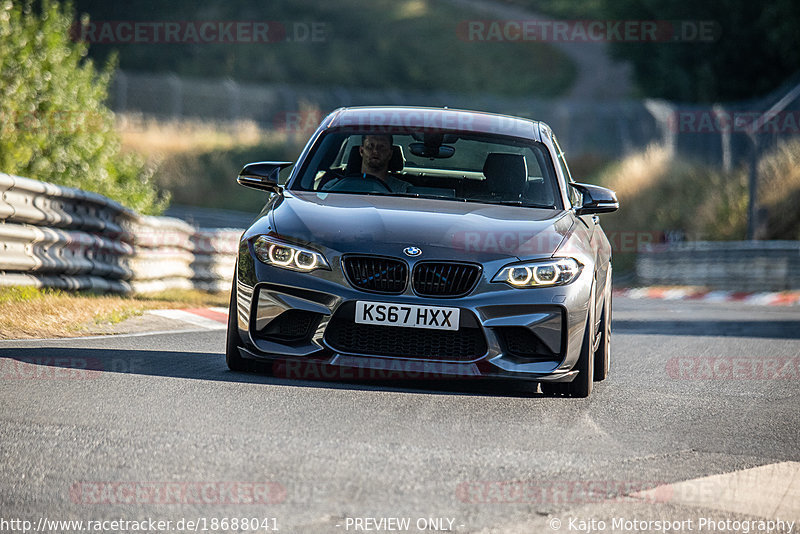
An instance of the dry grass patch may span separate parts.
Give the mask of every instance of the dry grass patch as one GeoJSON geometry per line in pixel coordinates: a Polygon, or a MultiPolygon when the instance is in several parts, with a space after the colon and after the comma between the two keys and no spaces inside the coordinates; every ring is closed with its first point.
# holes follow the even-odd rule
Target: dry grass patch
{"type": "MultiPolygon", "coordinates": [[[[238,210],[251,212],[259,210],[264,205],[264,195],[244,192],[234,179],[243,165],[252,161],[271,160],[295,161],[306,139],[305,133],[288,131],[284,129],[265,130],[253,121],[161,120],[130,114],[118,114],[117,126],[122,142],[123,151],[137,153],[145,158],[154,171],[153,180],[158,188],[169,193],[173,203],[182,205],[238,210]]],[[[299,115],[323,118],[319,112],[306,107],[300,110],[299,115]]],[[[314,129],[318,120],[314,118],[313,125],[314,129]]]]}
{"type": "Polygon", "coordinates": [[[181,153],[219,150],[258,145],[277,135],[264,131],[254,121],[244,120],[236,121],[180,120],[159,120],[135,114],[118,114],[117,119],[117,128],[121,135],[123,149],[127,151],[135,151],[149,158],[161,158],[181,153]]]}
{"type": "Polygon", "coordinates": [[[610,166],[605,172],[601,173],[600,179],[604,186],[612,188],[617,194],[620,201],[626,198],[634,198],[652,189],[658,182],[666,177],[670,169],[672,162],[669,151],[664,147],[657,145],[650,145],[645,151],[633,154],[610,166]]]}
{"type": "Polygon", "coordinates": [[[671,232],[682,233],[688,240],[727,240],[743,238],[746,224],[747,190],[746,173],[743,168],[727,173],[720,169],[672,157],[664,147],[651,146],[646,151],[631,155],[601,172],[597,178],[600,183],[616,191],[620,202],[620,210],[603,217],[603,226],[608,230],[624,232],[671,232]]]}
{"type": "Polygon", "coordinates": [[[73,337],[92,334],[101,331],[103,326],[114,325],[153,309],[173,309],[214,306],[227,306],[229,294],[225,293],[208,293],[200,291],[175,290],[147,295],[125,296],[84,293],[72,293],[58,290],[23,287],[0,288],[0,339],[64,337],[73,337]]]}
{"type": "Polygon", "coordinates": [[[773,150],[765,155],[760,161],[759,170],[759,187],[758,200],[760,205],[766,208],[768,214],[766,238],[796,240],[800,239],[800,211],[797,206],[800,202],[800,140],[793,139],[781,143],[773,150]]]}
{"type": "MultiPolygon", "coordinates": [[[[601,171],[596,178],[599,183],[615,190],[620,201],[620,211],[603,217],[604,228],[617,231],[681,231],[691,240],[745,240],[747,224],[748,194],[748,165],[743,165],[730,172],[694,162],[671,158],[667,150],[654,146],[641,153],[631,155],[601,171]]],[[[783,141],[762,155],[759,166],[759,187],[758,204],[767,212],[758,236],[762,239],[800,239],[800,210],[796,209],[800,201],[800,140],[783,141]]]]}

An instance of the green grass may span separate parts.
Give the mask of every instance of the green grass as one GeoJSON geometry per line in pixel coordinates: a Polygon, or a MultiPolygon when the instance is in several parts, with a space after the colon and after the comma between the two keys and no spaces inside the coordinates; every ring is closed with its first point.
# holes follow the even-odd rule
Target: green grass
{"type": "Polygon", "coordinates": [[[169,190],[175,203],[194,206],[256,212],[265,204],[266,194],[244,188],[236,183],[236,177],[244,164],[255,161],[272,160],[296,161],[303,146],[278,141],[250,146],[222,149],[214,149],[198,153],[186,152],[171,155],[162,162],[154,178],[159,187],[169,190]]]}
{"type": "Polygon", "coordinates": [[[58,293],[58,290],[43,289],[32,287],[0,287],[0,304],[11,303],[18,303],[29,302],[33,300],[42,298],[47,294],[51,294],[58,293]]]}
{"type": "Polygon", "coordinates": [[[144,310],[138,309],[126,309],[124,310],[115,310],[108,313],[95,316],[94,321],[96,325],[105,324],[118,324],[132,317],[141,316],[144,312],[144,310]]]}
{"type": "Polygon", "coordinates": [[[163,291],[138,295],[134,295],[132,298],[150,303],[157,302],[177,302],[181,303],[187,307],[227,307],[229,303],[229,294],[226,292],[215,293],[199,290],[173,289],[163,290],[163,291]]]}

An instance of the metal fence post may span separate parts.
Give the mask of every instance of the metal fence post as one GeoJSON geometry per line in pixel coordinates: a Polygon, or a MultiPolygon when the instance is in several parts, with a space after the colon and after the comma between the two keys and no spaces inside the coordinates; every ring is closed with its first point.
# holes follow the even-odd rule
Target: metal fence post
{"type": "Polygon", "coordinates": [[[228,96],[229,102],[229,111],[230,115],[229,119],[238,120],[241,114],[241,92],[237,83],[231,79],[227,79],[224,83],[225,90],[228,96]]]}
{"type": "Polygon", "coordinates": [[[171,96],[171,110],[174,118],[179,118],[182,114],[182,83],[180,78],[174,74],[168,75],[168,82],[172,93],[171,96]]]}
{"type": "Polygon", "coordinates": [[[662,143],[670,156],[675,155],[676,150],[678,125],[674,123],[675,121],[674,106],[666,101],[653,99],[646,99],[644,102],[645,107],[657,123],[662,135],[662,143]]]}
{"type": "Polygon", "coordinates": [[[729,173],[733,167],[732,159],[731,136],[732,122],[730,117],[723,106],[719,104],[715,104],[712,108],[714,114],[717,122],[720,126],[720,137],[722,153],[722,164],[724,172],[729,173]]]}
{"type": "Polygon", "coordinates": [[[757,189],[758,185],[758,166],[760,155],[760,149],[758,135],[751,136],[752,145],[750,163],[748,186],[749,190],[748,209],[747,240],[755,240],[757,237],[756,229],[758,228],[758,216],[759,214],[757,209],[758,195],[757,189]]]}

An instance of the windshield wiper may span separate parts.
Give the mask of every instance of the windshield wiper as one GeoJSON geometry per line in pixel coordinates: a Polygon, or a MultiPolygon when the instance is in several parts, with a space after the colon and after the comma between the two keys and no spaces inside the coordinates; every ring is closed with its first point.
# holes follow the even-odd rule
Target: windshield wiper
{"type": "Polygon", "coordinates": [[[524,207],[548,209],[555,209],[555,206],[549,205],[528,203],[518,200],[499,200],[479,199],[463,198],[459,200],[467,202],[491,204],[517,206],[524,207]]]}
{"type": "Polygon", "coordinates": [[[500,200],[478,199],[440,195],[436,195],[420,193],[402,192],[376,192],[372,191],[366,192],[351,192],[339,191],[339,193],[360,194],[374,196],[385,196],[432,199],[456,201],[460,202],[481,203],[488,204],[507,205],[534,208],[547,209],[555,209],[555,206],[549,205],[528,203],[518,200],[500,200]]]}
{"type": "Polygon", "coordinates": [[[398,192],[393,192],[391,193],[381,193],[379,194],[390,196],[406,197],[415,198],[435,199],[458,200],[462,200],[453,196],[443,195],[437,195],[422,193],[398,192]]]}
{"type": "Polygon", "coordinates": [[[551,205],[529,203],[518,200],[499,200],[477,199],[450,196],[403,192],[389,193],[380,192],[375,194],[382,195],[417,198],[436,199],[442,199],[462,202],[485,203],[490,204],[509,205],[534,208],[551,209],[555,209],[555,206],[551,205]]]}

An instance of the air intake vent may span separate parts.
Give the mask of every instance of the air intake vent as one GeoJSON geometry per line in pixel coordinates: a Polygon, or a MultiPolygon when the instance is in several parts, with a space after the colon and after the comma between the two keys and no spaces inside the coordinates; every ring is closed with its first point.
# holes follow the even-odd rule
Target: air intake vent
{"type": "Polygon", "coordinates": [[[334,350],[346,353],[361,355],[395,357],[429,360],[464,361],[471,361],[484,356],[488,349],[487,342],[475,316],[467,310],[462,310],[461,325],[458,331],[362,324],[354,323],[355,302],[349,302],[342,305],[330,320],[324,334],[326,343],[334,350]]]}

